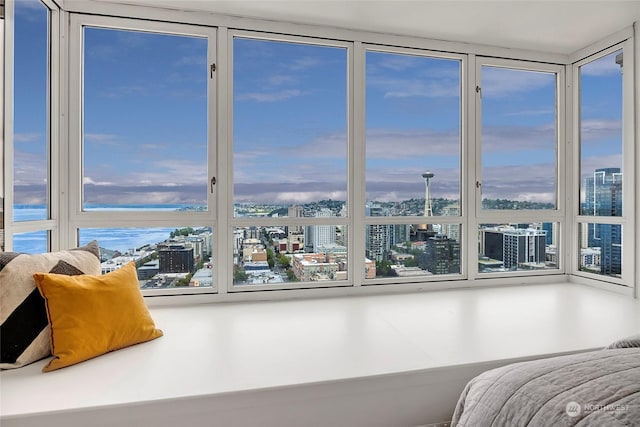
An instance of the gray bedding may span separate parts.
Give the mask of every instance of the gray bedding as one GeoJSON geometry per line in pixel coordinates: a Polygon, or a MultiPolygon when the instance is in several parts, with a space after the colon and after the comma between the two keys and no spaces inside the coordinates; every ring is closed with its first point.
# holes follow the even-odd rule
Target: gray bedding
{"type": "MultiPolygon", "coordinates": [[[[591,427],[640,426],[640,348],[619,348],[613,345],[604,350],[513,364],[485,372],[469,382],[460,397],[453,416],[452,426],[463,427],[510,426],[572,426],[591,427]]],[[[633,340],[628,344],[621,340],[618,346],[633,346],[633,340]]]]}

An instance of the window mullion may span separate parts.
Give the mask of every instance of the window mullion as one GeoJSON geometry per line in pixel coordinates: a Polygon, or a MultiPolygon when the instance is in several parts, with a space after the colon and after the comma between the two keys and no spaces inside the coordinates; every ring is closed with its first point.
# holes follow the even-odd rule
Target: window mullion
{"type": "MultiPolygon", "coordinates": [[[[215,191],[217,215],[214,233],[216,237],[214,244],[214,255],[216,260],[214,273],[219,294],[226,294],[233,284],[232,268],[233,264],[233,254],[232,239],[233,227],[230,223],[230,218],[233,214],[232,198],[233,194],[232,180],[233,154],[232,115],[233,101],[231,96],[233,92],[230,66],[233,62],[232,41],[227,28],[220,27],[217,31],[217,52],[218,62],[216,72],[217,93],[216,100],[218,106],[217,111],[217,139],[215,149],[217,153],[217,171],[219,178],[215,191]]],[[[215,148],[210,146],[210,151],[215,148]]]]}
{"type": "Polygon", "coordinates": [[[474,280],[478,273],[478,251],[477,244],[473,244],[477,239],[479,204],[481,193],[476,187],[476,181],[481,181],[479,163],[480,130],[479,126],[481,113],[476,89],[479,79],[479,65],[476,55],[469,55],[465,78],[466,86],[465,108],[467,109],[466,120],[466,133],[467,139],[463,153],[467,167],[466,178],[466,189],[462,192],[465,196],[466,205],[462,208],[465,242],[469,242],[463,245],[462,261],[466,261],[463,266],[469,280],[474,280]]]}
{"type": "Polygon", "coordinates": [[[350,254],[351,258],[349,264],[353,266],[350,270],[353,286],[360,286],[364,283],[365,235],[365,205],[366,199],[365,192],[365,158],[366,154],[365,143],[366,122],[365,111],[365,98],[366,52],[361,42],[355,42],[352,50],[350,71],[351,81],[349,93],[352,101],[349,108],[350,140],[349,161],[351,166],[349,176],[351,184],[349,194],[349,215],[352,219],[351,226],[350,254]]]}

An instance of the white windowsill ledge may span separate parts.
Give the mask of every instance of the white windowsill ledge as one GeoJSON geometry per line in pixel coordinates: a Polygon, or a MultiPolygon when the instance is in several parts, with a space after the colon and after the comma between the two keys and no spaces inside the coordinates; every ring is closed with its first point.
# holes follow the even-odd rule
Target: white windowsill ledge
{"type": "Polygon", "coordinates": [[[40,372],[45,360],[17,370],[3,371],[0,375],[0,422],[4,427],[38,425],[46,419],[47,425],[101,425],[170,426],[181,420],[183,426],[260,424],[265,425],[419,425],[448,419],[464,383],[482,370],[514,361],[601,348],[614,340],[640,331],[640,300],[576,284],[554,284],[385,295],[248,303],[211,304],[176,307],[152,307],[152,315],[165,336],[153,341],[115,352],[74,366],[45,374],[40,372]]]}

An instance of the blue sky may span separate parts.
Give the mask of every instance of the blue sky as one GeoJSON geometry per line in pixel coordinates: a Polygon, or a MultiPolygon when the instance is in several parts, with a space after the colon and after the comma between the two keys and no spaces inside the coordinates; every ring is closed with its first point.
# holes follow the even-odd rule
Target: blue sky
{"type": "MultiPolygon", "coordinates": [[[[88,28],[85,32],[84,178],[87,203],[205,203],[207,188],[207,82],[206,39],[88,28]]],[[[326,198],[345,200],[347,175],[347,53],[345,48],[235,39],[233,64],[234,201],[241,202],[301,203],[326,198]]],[[[366,183],[368,200],[397,201],[424,196],[424,184],[420,175],[426,169],[433,171],[432,195],[458,200],[460,192],[460,65],[458,61],[368,51],[366,77],[366,183]]],[[[554,201],[554,77],[549,74],[484,67],[483,72],[483,172],[485,196],[540,201],[554,201]]],[[[21,0],[16,5],[15,113],[16,203],[43,202],[46,126],[46,51],[45,12],[36,2],[21,0]]],[[[582,167],[584,174],[598,167],[620,166],[621,109],[620,70],[612,55],[583,68],[582,167]]]]}
{"type": "Polygon", "coordinates": [[[46,165],[47,141],[47,33],[48,12],[38,1],[18,1],[15,8],[16,12],[14,87],[14,143],[15,149],[14,188],[16,202],[33,203],[43,203],[46,199],[46,191],[47,169],[46,165]]]}

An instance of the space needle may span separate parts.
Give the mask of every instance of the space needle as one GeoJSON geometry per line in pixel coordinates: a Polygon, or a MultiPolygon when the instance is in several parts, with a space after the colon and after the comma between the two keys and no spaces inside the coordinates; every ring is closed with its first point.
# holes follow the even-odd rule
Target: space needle
{"type": "Polygon", "coordinates": [[[425,182],[425,191],[424,212],[424,216],[429,217],[433,216],[430,187],[430,180],[436,175],[430,171],[426,171],[421,175],[425,182]]]}

